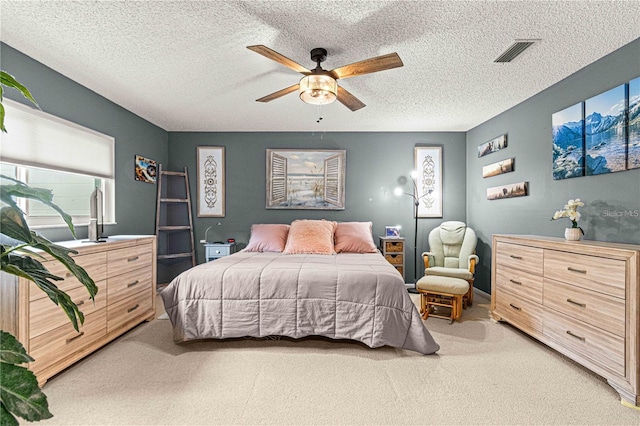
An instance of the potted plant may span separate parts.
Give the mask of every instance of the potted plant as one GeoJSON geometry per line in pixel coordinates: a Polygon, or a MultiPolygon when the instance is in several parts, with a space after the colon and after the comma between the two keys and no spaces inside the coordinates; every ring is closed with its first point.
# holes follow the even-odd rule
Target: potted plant
{"type": "MultiPolygon", "coordinates": [[[[42,202],[57,211],[64,220],[75,238],[75,230],[70,216],[54,203],[52,193],[49,189],[33,188],[12,178],[0,175],[0,200],[5,204],[0,210],[0,261],[1,271],[32,281],[56,304],[60,306],[78,331],[85,317],[68,295],[57,287],[54,282],[64,279],[50,273],[40,260],[45,253],[60,262],[87,288],[92,300],[99,289],[83,268],[76,264],[71,255],[78,252],[53,243],[30,229],[26,221],[24,213],[16,203],[16,198],[25,198],[42,202]]],[[[46,398],[39,387],[35,375],[21,364],[33,361],[19,341],[10,333],[0,330],[0,425],[19,425],[16,416],[29,421],[36,421],[52,417],[46,398]]],[[[6,132],[4,124],[5,111],[2,104],[3,86],[15,89],[38,108],[38,104],[29,91],[12,76],[4,71],[0,71],[0,130],[6,132]]]]}

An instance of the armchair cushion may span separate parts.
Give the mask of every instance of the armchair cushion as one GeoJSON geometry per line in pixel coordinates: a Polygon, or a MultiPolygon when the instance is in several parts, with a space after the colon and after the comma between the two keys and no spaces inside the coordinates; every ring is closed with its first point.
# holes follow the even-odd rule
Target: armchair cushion
{"type": "Polygon", "coordinates": [[[474,254],[477,242],[476,233],[463,222],[457,221],[448,221],[443,223],[429,233],[429,250],[433,255],[433,266],[437,266],[441,267],[467,269],[469,257],[474,254]]]}
{"type": "Polygon", "coordinates": [[[473,278],[473,274],[467,269],[458,268],[440,267],[436,266],[436,267],[425,268],[425,276],[442,276],[462,279],[464,280],[468,280],[473,278]]]}

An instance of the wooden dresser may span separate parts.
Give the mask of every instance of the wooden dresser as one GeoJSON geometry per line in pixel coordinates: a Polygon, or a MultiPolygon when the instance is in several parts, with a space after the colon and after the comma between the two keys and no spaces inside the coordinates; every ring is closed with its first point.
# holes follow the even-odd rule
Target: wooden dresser
{"type": "Polygon", "coordinates": [[[640,404],[640,246],[592,241],[567,241],[559,238],[509,235],[493,235],[491,312],[494,319],[509,323],[605,378],[620,395],[623,402],[636,406],[640,404]]]}
{"type": "Polygon", "coordinates": [[[79,307],[86,318],[78,333],[60,307],[56,305],[32,282],[20,278],[14,285],[3,285],[2,308],[12,312],[11,316],[3,315],[0,328],[13,333],[22,343],[30,356],[36,360],[28,365],[36,375],[40,385],[59,372],[145,320],[153,319],[155,315],[155,305],[156,269],[155,265],[156,245],[154,236],[121,236],[108,238],[104,243],[84,243],[80,241],[60,242],[55,243],[79,251],[72,258],[85,269],[98,287],[95,303],[90,300],[87,290],[62,264],[48,257],[44,264],[50,272],[65,279],[56,283],[79,307]]]}

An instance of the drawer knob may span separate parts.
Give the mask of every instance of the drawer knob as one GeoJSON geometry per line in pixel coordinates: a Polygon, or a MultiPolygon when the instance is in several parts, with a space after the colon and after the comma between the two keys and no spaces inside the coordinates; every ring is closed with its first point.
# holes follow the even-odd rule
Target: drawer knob
{"type": "Polygon", "coordinates": [[[511,255],[510,256],[511,258],[519,260],[522,260],[522,257],[521,256],[511,255]]]}
{"type": "Polygon", "coordinates": [[[568,302],[575,305],[580,306],[578,307],[586,308],[586,304],[584,303],[577,302],[573,300],[568,298],[567,301],[568,302]]]}
{"type": "Polygon", "coordinates": [[[139,306],[139,304],[137,304],[131,308],[130,307],[127,311],[127,313],[130,313],[136,310],[139,306]]]}
{"type": "Polygon", "coordinates": [[[518,311],[521,311],[521,308],[515,305],[510,303],[510,306],[514,309],[518,311]]]}
{"type": "Polygon", "coordinates": [[[522,285],[523,284],[519,281],[516,281],[512,279],[509,280],[509,281],[514,284],[518,285],[522,285]]]}
{"type": "Polygon", "coordinates": [[[586,340],[586,338],[573,333],[569,330],[567,330],[566,333],[571,336],[583,342],[587,341],[586,340]]]}
{"type": "Polygon", "coordinates": [[[85,302],[86,301],[82,300],[78,302],[77,301],[76,306],[80,306],[84,304],[85,302]]]}
{"type": "Polygon", "coordinates": [[[66,272],[65,277],[68,278],[73,276],[73,273],[69,272],[66,272]]]}
{"type": "Polygon", "coordinates": [[[80,332],[79,334],[73,337],[66,339],[66,343],[68,344],[73,341],[83,336],[84,334],[84,332],[80,332]]]}
{"type": "Polygon", "coordinates": [[[135,257],[128,258],[127,261],[130,262],[135,261],[139,259],[139,256],[133,256],[135,257]]]}
{"type": "Polygon", "coordinates": [[[133,282],[128,284],[127,287],[128,288],[132,287],[138,284],[139,282],[139,280],[137,280],[133,282]]]}
{"type": "Polygon", "coordinates": [[[584,274],[588,273],[587,272],[586,270],[582,270],[573,268],[571,267],[567,267],[568,271],[584,274]]]}

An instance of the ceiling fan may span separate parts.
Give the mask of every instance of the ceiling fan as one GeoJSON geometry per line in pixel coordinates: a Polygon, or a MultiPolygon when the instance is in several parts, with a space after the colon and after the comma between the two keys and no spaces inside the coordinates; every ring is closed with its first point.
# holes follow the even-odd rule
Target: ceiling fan
{"type": "Polygon", "coordinates": [[[336,80],[367,74],[403,66],[403,63],[397,53],[392,53],[360,61],[331,70],[324,70],[320,64],[327,58],[327,50],[323,48],[315,48],[311,50],[311,59],[317,63],[316,69],[310,70],[264,45],[254,45],[247,48],[304,75],[298,84],[293,85],[258,99],[256,101],[266,103],[295,91],[299,91],[301,100],[307,103],[318,105],[327,104],[337,100],[351,110],[356,111],[362,108],[366,105],[345,89],[339,86],[336,80]]]}

